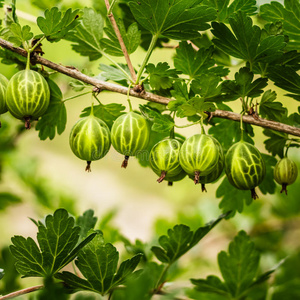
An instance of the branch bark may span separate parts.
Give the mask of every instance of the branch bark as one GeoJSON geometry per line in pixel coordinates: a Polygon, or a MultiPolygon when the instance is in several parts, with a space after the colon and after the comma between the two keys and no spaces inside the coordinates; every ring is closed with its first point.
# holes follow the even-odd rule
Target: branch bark
{"type": "MultiPolygon", "coordinates": [[[[33,53],[31,60],[33,63],[37,63],[64,74],[68,76],[94,86],[101,90],[106,90],[123,94],[127,96],[128,88],[112,83],[102,81],[84,74],[80,72],[76,69],[57,64],[33,53]]],[[[255,119],[252,115],[243,116],[243,122],[269,129],[300,137],[300,128],[295,127],[281,123],[260,118],[255,119]]],[[[134,97],[166,105],[173,99],[164,97],[144,91],[140,93],[136,92],[131,88],[129,94],[134,97]]],[[[212,117],[217,117],[227,119],[234,121],[240,121],[241,115],[237,113],[221,110],[217,110],[212,113],[212,117]]],[[[27,56],[27,53],[23,48],[15,47],[9,42],[0,38],[0,46],[25,57],[27,56]]]]}
{"type": "MultiPolygon", "coordinates": [[[[128,66],[133,82],[136,82],[136,74],[133,66],[131,61],[125,44],[119,29],[112,12],[108,14],[108,18],[109,18],[120,44],[122,51],[128,66]]],[[[105,2],[107,9],[108,13],[110,10],[110,5],[108,0],[105,0],[105,2]]]]}
{"type": "Polygon", "coordinates": [[[42,285],[37,285],[39,286],[35,286],[28,288],[27,288],[14,292],[11,293],[3,296],[0,296],[0,300],[3,300],[10,299],[14,298],[18,296],[27,294],[41,289],[45,287],[42,285]]]}

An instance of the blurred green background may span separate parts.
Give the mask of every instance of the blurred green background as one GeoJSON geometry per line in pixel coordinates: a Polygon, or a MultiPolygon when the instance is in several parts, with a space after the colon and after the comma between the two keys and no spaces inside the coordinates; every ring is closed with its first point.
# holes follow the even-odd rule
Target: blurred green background
{"type": "MultiPolygon", "coordinates": [[[[150,168],[141,167],[135,158],[130,158],[127,170],[120,168],[123,157],[112,148],[106,157],[92,164],[92,173],[85,172],[85,163],[74,156],[69,147],[69,133],[72,126],[78,119],[81,112],[86,106],[90,106],[93,100],[90,95],[66,102],[68,118],[67,126],[65,132],[51,141],[40,141],[34,127],[13,140],[17,148],[0,149],[0,164],[1,170],[0,193],[13,193],[16,197],[0,197],[0,226],[1,230],[0,247],[0,269],[10,263],[6,248],[10,243],[10,237],[14,235],[36,236],[36,227],[28,218],[40,219],[62,206],[76,216],[88,209],[93,209],[99,220],[106,220],[101,228],[107,241],[117,242],[117,248],[124,254],[124,245],[117,233],[117,229],[132,242],[137,239],[153,245],[158,237],[176,224],[183,223],[195,229],[219,215],[221,211],[218,207],[220,200],[215,197],[215,191],[221,181],[207,186],[208,193],[202,193],[199,185],[195,186],[191,180],[186,178],[170,187],[164,182],[159,185],[156,181],[156,176],[150,168]]],[[[262,254],[261,269],[268,270],[285,257],[289,257],[287,261],[277,272],[272,280],[283,283],[282,290],[275,291],[279,295],[277,299],[290,299],[280,297],[280,293],[300,284],[300,175],[296,183],[288,187],[288,196],[280,194],[278,185],[276,195],[263,195],[259,192],[259,198],[232,219],[222,222],[205,239],[180,261],[174,277],[185,286],[190,285],[188,279],[192,277],[204,277],[210,274],[218,274],[216,255],[227,248],[229,242],[242,228],[252,237],[262,254]]],[[[99,73],[99,63],[109,63],[105,58],[91,62],[72,51],[69,42],[62,41],[57,44],[43,43],[44,57],[57,63],[91,71],[95,75],[99,73]]],[[[27,0],[18,0],[20,24],[29,24],[36,35],[40,32],[34,22],[36,16],[42,15],[42,10],[27,0]]],[[[6,114],[1,117],[0,143],[5,142],[6,135],[17,130],[21,123],[6,114]]],[[[166,61],[173,67],[174,49],[155,49],[150,62],[166,61]]],[[[18,280],[8,283],[0,281],[0,294],[17,289],[19,285],[25,287],[40,281],[29,279],[18,280]]],[[[50,77],[59,85],[65,98],[76,94],[69,86],[70,78],[56,73],[50,77]]],[[[102,91],[99,96],[103,104],[114,102],[127,106],[126,96],[102,91]]],[[[267,89],[277,90],[278,98],[291,113],[297,110],[297,102],[284,96],[284,92],[271,85],[267,89]]],[[[265,153],[261,128],[255,128],[255,146],[265,153]]],[[[65,7],[71,6],[77,8],[94,5],[93,1],[78,2],[70,0],[62,2],[65,7]]],[[[9,78],[17,71],[14,67],[0,63],[0,72],[9,78]]],[[[138,67],[145,53],[141,48],[131,56],[134,67],[138,67]]],[[[177,131],[187,137],[200,132],[200,127],[195,126],[177,131]]],[[[299,149],[290,149],[289,156],[296,161],[300,170],[300,162],[299,149]]],[[[133,107],[137,109],[142,100],[132,99],[133,107]]],[[[241,109],[238,103],[232,107],[237,113],[241,109]]],[[[183,120],[178,120],[178,124],[185,124],[183,120]]],[[[234,67],[229,77],[234,76],[234,67]]],[[[124,63],[122,58],[116,60],[124,63]]]]}

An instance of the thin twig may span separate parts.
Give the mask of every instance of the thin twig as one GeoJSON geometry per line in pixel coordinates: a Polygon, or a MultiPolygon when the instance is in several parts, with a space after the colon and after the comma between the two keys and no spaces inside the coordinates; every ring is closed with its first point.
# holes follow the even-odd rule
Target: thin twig
{"type": "MultiPolygon", "coordinates": [[[[136,74],[130,58],[125,44],[119,29],[112,12],[108,14],[108,18],[109,18],[117,37],[122,50],[124,56],[128,66],[133,82],[137,81],[136,80],[136,74]]],[[[107,11],[110,12],[110,5],[109,0],[105,0],[106,8],[107,6],[107,11]]]]}
{"type": "MultiPolygon", "coordinates": [[[[106,90],[127,95],[128,91],[128,88],[120,85],[108,82],[102,81],[84,74],[75,69],[69,68],[52,62],[34,53],[30,61],[43,65],[68,76],[79,80],[88,84],[90,84],[96,87],[100,90],[106,90]]],[[[300,137],[300,128],[295,127],[281,123],[260,118],[255,119],[252,115],[243,116],[243,122],[246,123],[281,132],[289,134],[300,137]]],[[[134,97],[162,104],[167,105],[172,99],[164,97],[151,93],[143,91],[142,93],[135,92],[133,89],[130,89],[129,95],[134,97]]],[[[241,115],[233,112],[220,110],[217,110],[211,113],[211,117],[217,117],[231,120],[236,121],[240,121],[241,115]]],[[[14,47],[11,43],[4,40],[0,38],[0,46],[7,49],[26,57],[27,53],[24,49],[18,47],[14,47]]]]}
{"type": "Polygon", "coordinates": [[[0,296],[0,300],[2,300],[11,299],[21,295],[27,294],[44,288],[44,286],[42,285],[37,285],[39,286],[35,286],[28,288],[27,288],[14,292],[11,293],[3,296],[0,296]]]}

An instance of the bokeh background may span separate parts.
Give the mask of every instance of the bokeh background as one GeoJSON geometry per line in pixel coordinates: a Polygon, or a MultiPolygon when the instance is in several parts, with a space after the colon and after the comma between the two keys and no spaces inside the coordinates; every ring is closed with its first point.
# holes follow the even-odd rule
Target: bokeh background
{"type": "MultiPolygon", "coordinates": [[[[0,248],[3,252],[0,256],[0,269],[8,263],[7,248],[13,235],[36,236],[36,227],[29,218],[40,219],[60,207],[66,208],[73,216],[78,216],[88,209],[93,209],[99,221],[97,226],[104,231],[105,239],[114,243],[122,254],[126,256],[124,244],[118,233],[134,242],[137,238],[151,246],[157,243],[157,238],[176,224],[183,223],[195,229],[221,214],[215,192],[221,181],[207,186],[208,193],[202,193],[199,185],[195,186],[191,180],[186,178],[170,187],[164,182],[159,185],[156,181],[157,177],[150,168],[142,167],[135,158],[130,158],[127,170],[120,168],[123,157],[112,148],[106,157],[92,164],[92,173],[85,172],[85,163],[74,156],[69,147],[69,133],[73,124],[77,121],[82,110],[94,101],[89,94],[66,102],[68,123],[65,132],[51,140],[41,141],[38,137],[38,132],[33,128],[14,139],[16,147],[8,150],[0,148],[0,162],[1,170],[0,193],[10,193],[17,197],[0,198],[0,248]]],[[[297,182],[288,188],[288,196],[280,194],[278,185],[276,195],[261,195],[250,206],[246,206],[243,212],[217,226],[208,236],[178,263],[178,267],[173,275],[175,281],[189,287],[189,277],[202,278],[210,274],[219,274],[216,257],[218,252],[227,249],[229,241],[243,228],[255,242],[262,255],[260,267],[262,271],[270,269],[282,259],[288,257],[288,261],[276,273],[270,280],[282,282],[282,289],[277,294],[300,286],[300,175],[297,182]]],[[[96,75],[100,73],[99,63],[109,64],[105,58],[91,62],[72,51],[69,41],[62,41],[57,44],[43,42],[44,57],[55,62],[81,69],[86,68],[96,75]]],[[[38,34],[39,30],[35,24],[36,17],[42,14],[42,10],[28,0],[18,0],[18,6],[20,23],[30,25],[34,33],[38,34]]],[[[0,116],[4,130],[0,129],[0,146],[10,133],[15,134],[21,123],[7,114],[0,116]]],[[[58,84],[65,98],[76,94],[69,85],[71,79],[61,74],[55,74],[50,77],[58,84]]],[[[173,67],[174,49],[155,49],[150,62],[155,63],[166,60],[173,67]]],[[[20,286],[25,287],[40,281],[29,279],[17,279],[6,286],[0,282],[0,294],[13,290],[20,286]]],[[[102,91],[99,96],[103,104],[114,102],[127,106],[126,96],[102,91]]],[[[276,90],[279,99],[290,113],[295,112],[298,106],[296,101],[285,96],[283,91],[271,85],[267,87],[276,90]]],[[[81,8],[98,4],[91,1],[69,1],[62,2],[65,7],[81,8]]],[[[266,153],[263,142],[261,128],[255,128],[255,136],[256,147],[266,153]]],[[[13,67],[0,63],[0,72],[9,79],[17,70],[13,67]]],[[[138,49],[131,57],[135,67],[138,67],[145,53],[143,49],[138,49]]],[[[199,126],[194,126],[177,131],[187,137],[199,132],[199,126]]],[[[300,160],[299,149],[290,149],[289,156],[296,161],[300,170],[300,160]]],[[[132,98],[133,107],[137,109],[142,100],[132,98]]],[[[239,103],[231,105],[236,112],[240,111],[239,103]]],[[[300,299],[300,292],[298,288],[299,298],[277,298],[280,299],[300,299]]],[[[185,120],[178,120],[178,124],[184,124],[185,120]]],[[[234,76],[235,67],[229,76],[234,76]]],[[[262,4],[271,1],[258,1],[262,4]]],[[[125,62],[120,57],[119,62],[125,62]]],[[[2,10],[0,17],[4,14],[2,10]]]]}

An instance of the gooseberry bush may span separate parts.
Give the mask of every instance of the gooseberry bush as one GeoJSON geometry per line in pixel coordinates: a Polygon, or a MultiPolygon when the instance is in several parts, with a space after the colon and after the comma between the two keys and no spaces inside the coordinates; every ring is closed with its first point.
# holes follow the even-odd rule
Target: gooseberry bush
{"type": "MultiPolygon", "coordinates": [[[[88,94],[92,94],[93,102],[83,109],[68,135],[71,154],[86,162],[86,171],[90,172],[99,159],[103,159],[114,148],[120,155],[120,168],[130,168],[130,157],[136,157],[142,167],[150,167],[156,175],[158,183],[172,185],[182,180],[201,186],[203,194],[214,184],[221,214],[212,221],[193,229],[183,223],[173,226],[153,243],[131,242],[118,232],[116,240],[123,242],[127,251],[126,259],[121,258],[115,245],[107,240],[104,222],[100,222],[91,209],[81,215],[73,211],[50,206],[46,195],[43,203],[54,211],[41,220],[32,220],[38,229],[36,239],[15,235],[8,250],[2,251],[3,268],[0,272],[0,283],[17,276],[43,278],[43,284],[24,289],[4,290],[0,299],[9,299],[30,293],[29,299],[121,299],[132,300],[155,299],[297,299],[300,295],[299,286],[300,278],[295,275],[295,284],[287,288],[284,282],[271,280],[276,270],[288,273],[291,265],[299,263],[298,255],[295,260],[284,261],[276,260],[271,270],[259,265],[260,253],[249,235],[243,229],[233,236],[229,246],[218,254],[219,276],[198,274],[183,288],[169,289],[167,283],[172,281],[180,258],[193,248],[220,223],[224,224],[265,195],[278,193],[281,184],[282,201],[289,201],[287,186],[297,184],[298,162],[290,153],[297,153],[300,145],[300,53],[300,0],[271,1],[239,0],[99,0],[86,7],[76,3],[69,7],[61,1],[30,1],[40,12],[33,26],[20,17],[16,0],[10,3],[0,0],[0,6],[4,12],[0,25],[1,66],[13,65],[15,74],[9,79],[0,73],[1,154],[16,149],[18,138],[33,130],[37,131],[37,140],[51,140],[65,131],[67,120],[66,101],[88,94]],[[57,49],[85,57],[91,62],[99,64],[100,74],[94,74],[80,66],[63,66],[59,61],[47,60],[46,43],[57,44],[57,49]],[[126,95],[128,101],[123,103],[102,103],[101,96],[106,91],[126,95]],[[56,73],[65,74],[75,95],[64,99],[56,73]],[[149,62],[162,47],[169,50],[168,59],[160,56],[157,64],[149,62]],[[198,134],[183,136],[178,129],[190,126],[198,127],[198,134]],[[132,59],[137,50],[144,54],[140,62],[132,59]],[[13,116],[21,121],[15,128],[9,123],[13,116]],[[132,105],[137,97],[146,101],[138,106],[132,105]],[[110,63],[102,64],[103,57],[110,63]]],[[[4,204],[20,201],[16,195],[3,192],[0,197],[4,204]]],[[[29,183],[37,193],[44,196],[41,180],[29,183]]]]}

